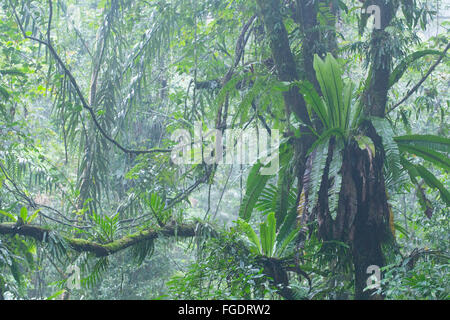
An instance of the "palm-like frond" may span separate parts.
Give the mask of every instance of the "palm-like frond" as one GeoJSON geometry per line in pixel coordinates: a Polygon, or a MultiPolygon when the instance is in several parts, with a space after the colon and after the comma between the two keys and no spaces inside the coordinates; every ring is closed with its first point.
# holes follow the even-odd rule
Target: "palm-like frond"
{"type": "Polygon", "coordinates": [[[385,172],[387,177],[391,178],[395,181],[400,179],[402,172],[402,168],[400,160],[400,151],[397,144],[394,139],[395,135],[391,125],[387,119],[377,118],[373,117],[371,121],[379,136],[381,136],[385,154],[386,158],[385,165],[385,172]]]}
{"type": "MultiPolygon", "coordinates": [[[[450,160],[447,153],[450,151],[450,139],[443,137],[431,135],[407,135],[393,138],[399,147],[399,150],[405,153],[414,155],[423,159],[434,165],[446,170],[450,170],[450,160]]],[[[420,176],[429,187],[439,190],[442,200],[448,205],[450,205],[450,193],[440,181],[438,178],[422,165],[412,163],[403,157],[402,162],[403,167],[407,170],[413,183],[417,186],[418,183],[416,178],[420,176]]],[[[419,194],[419,199],[421,203],[422,207],[426,207],[427,200],[422,198],[424,198],[422,194],[419,194]]]]}
{"type": "Polygon", "coordinates": [[[403,75],[410,65],[415,61],[427,55],[439,55],[443,54],[440,51],[436,50],[422,50],[413,53],[409,55],[397,65],[391,74],[390,78],[389,79],[389,87],[391,87],[400,80],[403,75]]]}
{"type": "Polygon", "coordinates": [[[314,67],[323,97],[320,97],[312,84],[306,81],[298,83],[299,89],[303,95],[307,104],[310,117],[312,117],[312,110],[318,116],[325,130],[338,129],[345,132],[347,136],[349,131],[356,122],[356,119],[359,115],[357,106],[353,106],[352,101],[354,89],[354,84],[350,81],[343,81],[341,68],[338,63],[332,55],[329,53],[323,61],[317,54],[314,59],[314,67]]]}
{"type": "Polygon", "coordinates": [[[261,165],[260,161],[251,168],[251,169],[249,174],[247,178],[246,189],[244,197],[239,210],[239,217],[247,222],[250,218],[253,210],[256,204],[259,197],[264,189],[265,186],[270,177],[271,176],[265,175],[260,174],[261,165]]]}
{"type": "Polygon", "coordinates": [[[331,215],[333,219],[336,219],[338,206],[339,196],[341,190],[342,176],[340,172],[342,165],[343,158],[342,153],[342,144],[338,144],[333,151],[333,155],[332,159],[330,163],[329,172],[329,178],[332,179],[332,184],[330,189],[328,193],[329,195],[329,210],[331,215]]]}
{"type": "Polygon", "coordinates": [[[280,238],[280,233],[277,234],[277,221],[275,217],[275,213],[272,212],[267,215],[266,221],[260,224],[260,233],[259,240],[256,233],[250,225],[249,223],[241,219],[236,222],[238,226],[248,239],[250,244],[250,250],[257,255],[263,255],[267,257],[281,256],[289,245],[295,238],[298,234],[298,229],[292,230],[287,236],[280,238]]]}
{"type": "Polygon", "coordinates": [[[343,106],[343,87],[342,74],[339,65],[332,55],[328,54],[324,60],[320,59],[316,54],[314,60],[314,68],[316,72],[316,76],[320,86],[328,112],[330,123],[333,127],[338,127],[342,128],[343,122],[342,120],[343,116],[341,113],[345,108],[343,106]]]}
{"type": "Polygon", "coordinates": [[[450,170],[450,159],[446,155],[424,147],[409,145],[400,145],[399,148],[401,151],[405,151],[409,153],[420,157],[446,170],[450,170]]]}
{"type": "Polygon", "coordinates": [[[432,135],[406,135],[402,136],[398,136],[393,139],[400,145],[407,145],[432,149],[436,151],[440,151],[448,153],[450,152],[450,139],[445,137],[438,136],[432,135]]]}
{"type": "Polygon", "coordinates": [[[307,204],[308,211],[313,209],[316,205],[318,200],[318,195],[320,188],[328,155],[329,147],[329,139],[318,146],[315,151],[311,154],[312,160],[312,166],[310,172],[305,173],[305,179],[308,183],[305,183],[306,189],[306,193],[308,196],[308,206],[307,204]]]}

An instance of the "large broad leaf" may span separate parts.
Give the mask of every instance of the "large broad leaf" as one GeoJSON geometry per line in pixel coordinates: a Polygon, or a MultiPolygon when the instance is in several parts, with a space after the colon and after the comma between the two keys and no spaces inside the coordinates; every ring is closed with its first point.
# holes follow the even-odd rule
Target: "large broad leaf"
{"type": "Polygon", "coordinates": [[[268,242],[270,246],[270,253],[269,251],[270,256],[273,256],[274,252],[276,236],[276,223],[275,212],[274,214],[273,212],[269,214],[267,218],[268,234],[269,237],[268,242]]]}
{"type": "Polygon", "coordinates": [[[421,165],[414,165],[417,170],[419,174],[424,180],[427,185],[432,188],[438,189],[440,193],[442,200],[447,204],[445,205],[450,206],[450,193],[438,179],[429,171],[424,167],[421,165]]]}
{"type": "Polygon", "coordinates": [[[314,58],[314,67],[316,75],[321,91],[323,97],[321,97],[312,84],[308,81],[296,82],[307,104],[309,115],[312,116],[313,111],[322,123],[325,130],[339,129],[347,135],[357,121],[361,110],[356,104],[355,108],[352,104],[353,100],[354,84],[350,81],[343,82],[342,77],[342,71],[339,64],[331,54],[328,54],[323,61],[317,54],[314,58]]]}
{"type": "Polygon", "coordinates": [[[401,157],[401,163],[408,173],[412,182],[416,188],[416,193],[418,197],[419,203],[421,207],[427,216],[430,216],[432,212],[430,201],[427,199],[423,190],[416,178],[420,176],[420,175],[417,169],[414,164],[413,164],[404,157],[401,157]]]}
{"type": "Polygon", "coordinates": [[[450,139],[445,137],[438,136],[432,135],[407,135],[403,136],[398,136],[393,139],[400,145],[410,145],[418,147],[424,147],[435,151],[450,152],[450,139]]]}
{"type": "Polygon", "coordinates": [[[298,236],[300,229],[300,227],[298,227],[291,231],[291,233],[286,237],[284,237],[282,241],[279,241],[277,237],[277,242],[276,255],[280,258],[290,243],[298,236]]]}
{"type": "Polygon", "coordinates": [[[257,201],[266,184],[270,177],[269,175],[261,175],[260,170],[262,166],[260,162],[257,162],[251,169],[247,179],[246,188],[245,194],[239,210],[239,217],[247,222],[251,217],[251,215],[257,201]]]}
{"type": "Polygon", "coordinates": [[[5,216],[9,218],[13,221],[17,221],[17,218],[12,214],[2,210],[0,210],[0,214],[5,216]]]}
{"type": "Polygon", "coordinates": [[[26,207],[22,207],[20,211],[20,218],[25,222],[27,221],[28,213],[28,209],[26,207]]]}
{"type": "Polygon", "coordinates": [[[271,212],[267,217],[266,222],[260,224],[260,235],[262,252],[268,257],[272,257],[274,253],[274,249],[276,236],[276,224],[275,213],[271,212]]]}
{"type": "MultiPolygon", "coordinates": [[[[289,209],[295,206],[296,197],[295,192],[291,189],[292,183],[292,177],[290,172],[292,159],[293,155],[293,151],[291,145],[283,144],[280,148],[280,166],[278,176],[277,186],[275,190],[274,196],[272,199],[272,206],[270,210],[266,212],[274,211],[276,220],[280,222],[284,221],[289,209]]],[[[277,226],[277,231],[281,226],[281,222],[277,226]]]]}
{"type": "Polygon", "coordinates": [[[260,241],[258,237],[252,227],[245,221],[241,219],[238,219],[237,222],[240,228],[245,234],[250,241],[251,245],[252,243],[251,249],[254,254],[260,254],[262,253],[260,241]]]}
{"type": "Polygon", "coordinates": [[[329,128],[333,125],[329,121],[328,111],[322,99],[316,91],[311,83],[307,81],[303,81],[305,82],[298,83],[299,89],[303,95],[308,107],[308,112],[311,119],[312,117],[312,110],[318,116],[325,128],[329,128]]]}
{"type": "Polygon", "coordinates": [[[413,53],[409,55],[395,68],[391,74],[389,81],[389,87],[391,87],[397,82],[400,80],[404,73],[410,65],[410,64],[419,59],[427,55],[442,55],[442,52],[441,52],[437,50],[421,50],[423,51],[418,51],[413,53]]]}
{"type": "Polygon", "coordinates": [[[314,67],[319,84],[328,109],[328,113],[332,127],[341,127],[343,106],[343,89],[342,72],[338,63],[331,54],[328,53],[324,61],[316,54],[314,58],[314,67]]]}
{"type": "Polygon", "coordinates": [[[273,184],[268,184],[262,192],[255,206],[256,209],[264,216],[268,215],[268,214],[276,209],[276,201],[278,190],[277,191],[277,186],[273,184]]]}
{"type": "Polygon", "coordinates": [[[282,243],[288,238],[290,234],[296,226],[297,214],[297,209],[295,205],[294,207],[290,209],[283,222],[279,224],[282,226],[280,228],[279,226],[279,231],[277,235],[277,243],[282,243]]]}
{"type": "MultiPolygon", "coordinates": [[[[292,183],[290,171],[293,154],[293,148],[288,144],[284,144],[280,146],[280,166],[278,174],[277,189],[275,200],[275,208],[272,210],[275,211],[275,217],[277,221],[282,222],[285,218],[290,207],[295,205],[296,195],[292,191],[291,187],[292,183]]],[[[280,222],[276,229],[277,229],[281,226],[280,222]]]]}
{"type": "Polygon", "coordinates": [[[401,151],[405,151],[420,157],[446,170],[450,170],[450,159],[444,154],[423,147],[410,145],[400,145],[399,148],[401,151]]]}
{"type": "Polygon", "coordinates": [[[343,106],[342,115],[343,123],[340,124],[344,126],[342,128],[345,132],[346,130],[351,129],[352,119],[352,101],[354,88],[354,84],[350,81],[346,81],[344,86],[343,99],[343,106]]]}
{"type": "Polygon", "coordinates": [[[286,172],[292,159],[292,146],[287,143],[282,143],[279,147],[279,162],[280,166],[278,176],[278,187],[271,184],[266,187],[267,182],[270,177],[269,175],[261,175],[259,170],[263,167],[258,163],[253,166],[248,176],[247,180],[246,193],[240,208],[240,217],[245,220],[248,221],[254,208],[258,209],[264,215],[275,210],[277,220],[282,222],[286,214],[287,208],[288,208],[291,195],[287,180],[288,176],[286,172]]]}

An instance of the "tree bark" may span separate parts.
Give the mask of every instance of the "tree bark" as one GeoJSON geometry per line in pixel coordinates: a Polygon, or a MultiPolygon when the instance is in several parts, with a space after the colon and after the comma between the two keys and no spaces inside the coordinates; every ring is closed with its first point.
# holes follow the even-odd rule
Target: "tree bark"
{"type": "MultiPolygon", "coordinates": [[[[353,259],[355,274],[355,299],[362,300],[383,298],[374,294],[374,290],[364,291],[368,280],[367,268],[372,265],[382,268],[385,264],[385,259],[381,248],[383,243],[391,239],[389,232],[389,212],[383,170],[385,158],[381,139],[373,127],[371,123],[365,123],[363,128],[366,135],[372,139],[376,148],[376,153],[373,159],[356,151],[355,147],[354,155],[356,163],[354,176],[357,190],[357,207],[354,225],[354,232],[352,241],[353,259]]],[[[398,5],[396,1],[375,0],[365,5],[374,4],[380,8],[381,16],[380,29],[373,29],[369,56],[372,71],[369,85],[364,94],[364,114],[381,118],[385,118],[389,87],[388,87],[393,58],[390,50],[383,50],[383,47],[389,47],[390,35],[385,29],[389,26],[396,13],[398,5]]]]}
{"type": "Polygon", "coordinates": [[[369,266],[374,265],[380,268],[386,264],[382,250],[382,243],[389,239],[389,212],[383,173],[383,158],[381,154],[372,158],[369,150],[361,150],[355,141],[345,150],[343,172],[343,180],[341,197],[338,204],[343,206],[338,211],[336,227],[333,232],[347,242],[351,243],[353,258],[355,282],[355,300],[379,299],[374,294],[374,290],[364,291],[370,274],[367,273],[369,266]]]}
{"type": "MultiPolygon", "coordinates": [[[[291,50],[287,31],[284,24],[282,16],[280,12],[280,4],[279,0],[258,0],[257,2],[261,12],[261,16],[264,22],[268,37],[271,50],[278,76],[280,81],[295,81],[300,79],[297,69],[297,65],[291,50]]],[[[297,87],[293,86],[286,92],[284,92],[284,99],[288,115],[292,110],[304,124],[311,125],[305,102],[297,87]]]]}
{"type": "MultiPolygon", "coordinates": [[[[83,239],[60,237],[61,241],[66,242],[71,249],[80,252],[90,252],[99,257],[103,257],[108,256],[144,241],[151,241],[156,239],[161,236],[190,237],[194,237],[197,233],[198,226],[194,224],[186,224],[176,225],[172,223],[159,228],[149,228],[107,243],[100,243],[83,239]]],[[[13,223],[2,223],[0,226],[0,235],[19,235],[33,238],[40,242],[50,242],[49,234],[54,231],[40,226],[27,224],[19,226],[13,223]]]]}

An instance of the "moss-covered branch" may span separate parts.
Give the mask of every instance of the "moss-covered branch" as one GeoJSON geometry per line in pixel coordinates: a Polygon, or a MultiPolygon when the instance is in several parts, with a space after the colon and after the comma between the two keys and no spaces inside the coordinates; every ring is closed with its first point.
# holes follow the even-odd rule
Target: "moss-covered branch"
{"type": "MultiPolygon", "coordinates": [[[[77,239],[66,237],[63,238],[73,250],[81,252],[90,252],[94,254],[98,257],[102,257],[110,255],[139,243],[144,241],[153,240],[161,236],[193,237],[196,233],[196,224],[184,224],[178,225],[172,224],[159,228],[151,228],[129,235],[108,243],[103,244],[83,239],[77,239]]],[[[0,235],[19,235],[33,238],[38,241],[42,242],[46,242],[51,229],[35,225],[19,225],[12,223],[2,223],[0,226],[0,235]]]]}

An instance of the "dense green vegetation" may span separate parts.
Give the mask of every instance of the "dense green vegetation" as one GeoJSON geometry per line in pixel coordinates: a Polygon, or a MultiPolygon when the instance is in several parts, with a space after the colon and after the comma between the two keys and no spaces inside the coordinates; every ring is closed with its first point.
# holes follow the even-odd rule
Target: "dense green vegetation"
{"type": "Polygon", "coordinates": [[[450,6],[439,0],[147,0],[0,0],[0,299],[446,299],[450,298],[449,152],[450,66],[450,6]],[[228,139],[223,154],[230,155],[240,140],[233,135],[239,129],[245,134],[258,134],[259,140],[250,142],[248,162],[218,163],[211,161],[220,154],[212,151],[221,134],[228,139]],[[263,157],[261,139],[270,136],[273,159],[263,157]],[[198,161],[178,162],[182,151],[198,161]],[[179,139],[181,131],[192,136],[194,141],[179,139]],[[380,15],[363,13],[378,7],[380,15]]]}

